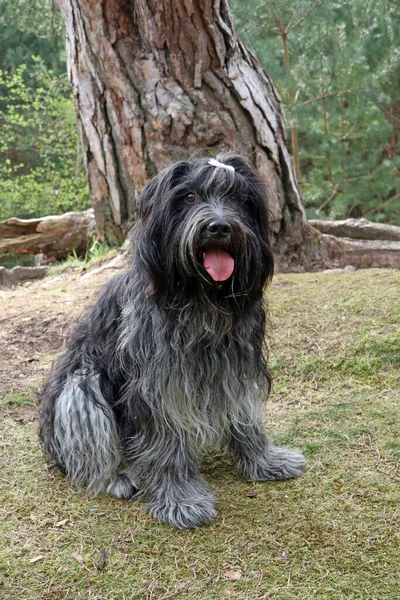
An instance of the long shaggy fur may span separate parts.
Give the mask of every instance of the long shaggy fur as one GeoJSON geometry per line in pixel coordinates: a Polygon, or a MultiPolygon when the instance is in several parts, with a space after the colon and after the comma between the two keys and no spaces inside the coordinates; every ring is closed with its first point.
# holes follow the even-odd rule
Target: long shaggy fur
{"type": "Polygon", "coordinates": [[[107,283],[93,306],[75,327],[64,352],[55,364],[41,395],[41,416],[40,435],[44,451],[51,464],[56,465],[75,483],[83,485],[95,493],[103,491],[121,498],[136,496],[144,498],[153,516],[178,528],[193,528],[209,523],[215,515],[213,495],[200,474],[199,464],[205,449],[213,444],[226,444],[230,449],[242,474],[257,480],[282,479],[299,476],[305,462],[301,454],[269,444],[260,416],[260,401],[267,395],[270,384],[264,347],[265,321],[262,292],[273,273],[266,193],[255,171],[240,156],[218,158],[236,170],[212,166],[205,158],[181,162],[162,172],[147,184],[139,200],[139,218],[135,233],[135,255],[131,268],[107,283]],[[202,264],[203,252],[213,244],[223,248],[234,258],[234,271],[226,281],[214,281],[202,264]],[[210,233],[208,225],[217,219],[228,225],[229,234],[210,233]]]}

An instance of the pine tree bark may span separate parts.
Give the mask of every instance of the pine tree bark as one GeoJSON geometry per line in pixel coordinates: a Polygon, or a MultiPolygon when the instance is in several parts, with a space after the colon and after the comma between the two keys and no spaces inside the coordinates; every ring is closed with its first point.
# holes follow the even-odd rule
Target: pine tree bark
{"type": "Polygon", "coordinates": [[[69,73],[72,84],[83,146],[87,173],[98,233],[111,244],[123,239],[135,220],[137,197],[148,179],[166,165],[200,151],[214,153],[223,148],[239,152],[250,158],[266,181],[269,191],[278,266],[281,270],[309,270],[318,259],[318,238],[307,225],[301,200],[289,153],[283,112],[279,97],[270,79],[253,54],[244,46],[235,33],[227,0],[59,0],[66,24],[69,73]]]}

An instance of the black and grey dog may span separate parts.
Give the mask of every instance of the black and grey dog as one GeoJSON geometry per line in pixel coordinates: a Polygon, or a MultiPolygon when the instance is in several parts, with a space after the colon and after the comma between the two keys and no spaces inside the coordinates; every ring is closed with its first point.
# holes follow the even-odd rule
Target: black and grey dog
{"type": "Polygon", "coordinates": [[[279,448],[269,443],[262,423],[260,405],[270,386],[264,347],[265,321],[262,292],[273,273],[266,192],[255,170],[241,156],[221,157],[217,160],[199,159],[180,162],[161,172],[146,185],[138,203],[139,216],[135,236],[135,255],[131,268],[107,283],[94,305],[73,330],[65,352],[57,361],[41,395],[41,441],[49,461],[58,467],[75,483],[84,485],[92,492],[105,492],[118,498],[143,497],[155,518],[179,528],[193,528],[210,523],[215,514],[214,497],[200,473],[199,466],[204,450],[211,445],[227,444],[242,475],[260,481],[300,477],[305,461],[301,454],[293,450],[279,448]]]}

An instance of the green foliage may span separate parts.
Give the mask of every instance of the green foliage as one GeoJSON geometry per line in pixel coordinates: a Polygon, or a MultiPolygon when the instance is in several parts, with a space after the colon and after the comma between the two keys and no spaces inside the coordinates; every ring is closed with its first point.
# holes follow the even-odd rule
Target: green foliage
{"type": "MultiPolygon", "coordinates": [[[[239,33],[244,41],[260,58],[281,94],[288,125],[299,136],[301,187],[309,217],[339,218],[365,216],[372,219],[400,224],[399,144],[400,132],[400,52],[398,46],[400,35],[400,5],[392,0],[333,0],[256,0],[250,3],[243,0],[231,0],[239,33]]],[[[65,74],[64,26],[55,0],[2,0],[0,17],[0,219],[11,216],[30,217],[85,208],[90,202],[84,175],[71,93],[65,74]]]]}
{"type": "Polygon", "coordinates": [[[89,196],[86,184],[71,91],[66,75],[64,43],[64,31],[60,14],[51,0],[23,0],[17,3],[11,0],[4,0],[0,17],[0,57],[2,68],[0,72],[0,220],[13,216],[25,218],[54,214],[87,208],[89,204],[89,196]]]}
{"type": "Polygon", "coordinates": [[[70,89],[66,75],[56,77],[54,72],[47,68],[42,59],[36,56],[30,71],[28,84],[25,78],[27,67],[21,64],[13,73],[0,72],[0,105],[2,109],[0,120],[1,131],[0,150],[0,219],[15,216],[26,218],[59,213],[86,208],[88,204],[88,194],[81,157],[79,153],[79,141],[70,89]]]}
{"type": "Polygon", "coordinates": [[[0,64],[2,69],[8,72],[13,72],[22,64],[27,64],[29,69],[33,62],[32,56],[41,56],[44,63],[58,75],[65,73],[65,54],[64,27],[61,15],[54,0],[1,0],[0,23],[0,64]]]}
{"type": "Polygon", "coordinates": [[[302,191],[309,216],[339,218],[366,216],[372,219],[400,224],[399,140],[400,130],[400,53],[397,42],[400,36],[400,7],[397,3],[384,0],[369,3],[362,0],[328,2],[328,0],[257,0],[250,5],[242,0],[232,0],[239,32],[247,44],[257,53],[281,94],[289,128],[296,127],[299,141],[302,191]]]}

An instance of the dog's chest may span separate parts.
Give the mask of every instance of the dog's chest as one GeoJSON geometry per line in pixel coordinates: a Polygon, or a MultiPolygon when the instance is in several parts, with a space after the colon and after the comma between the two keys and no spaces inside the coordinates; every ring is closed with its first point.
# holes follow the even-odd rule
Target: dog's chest
{"type": "Polygon", "coordinates": [[[213,340],[203,338],[188,344],[180,344],[175,341],[171,346],[163,364],[159,362],[159,368],[154,370],[154,398],[160,415],[177,429],[193,434],[206,445],[220,441],[231,424],[244,418],[255,402],[254,362],[252,350],[249,344],[243,345],[234,340],[213,340]]]}
{"type": "Polygon", "coordinates": [[[167,318],[164,312],[154,310],[147,312],[145,322],[142,315],[125,320],[123,339],[131,341],[123,347],[128,350],[131,367],[131,387],[137,392],[151,412],[153,418],[161,427],[166,425],[181,435],[193,436],[204,446],[221,439],[231,424],[244,421],[257,404],[256,380],[257,376],[257,362],[256,351],[251,342],[251,327],[239,327],[234,323],[231,315],[225,316],[217,313],[209,315],[193,310],[174,319],[167,318]]]}

